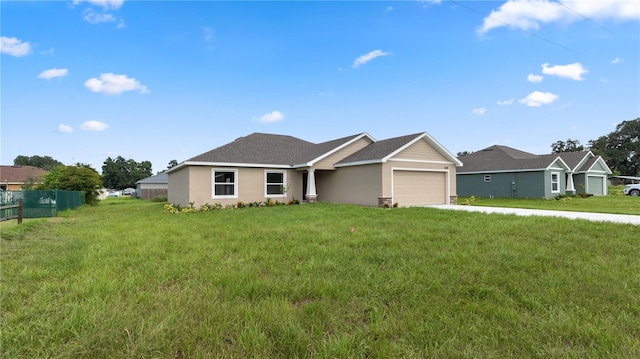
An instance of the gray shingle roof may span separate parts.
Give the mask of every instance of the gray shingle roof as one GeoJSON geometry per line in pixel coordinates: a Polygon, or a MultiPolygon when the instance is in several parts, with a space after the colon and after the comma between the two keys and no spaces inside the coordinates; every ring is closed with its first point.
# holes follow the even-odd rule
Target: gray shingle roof
{"type": "Polygon", "coordinates": [[[168,173],[164,172],[140,180],[136,182],[136,184],[141,183],[168,183],[168,173]]]}
{"type": "Polygon", "coordinates": [[[338,164],[377,160],[382,159],[410,142],[423,134],[424,133],[419,133],[392,138],[375,142],[370,144],[359,151],[339,161],[338,164]]]}
{"type": "Polygon", "coordinates": [[[253,134],[239,138],[234,141],[212,150],[201,154],[187,160],[189,162],[210,162],[233,163],[258,164],[291,165],[303,162],[316,145],[310,142],[299,139],[291,136],[260,133],[253,133],[253,134]]]}
{"type": "Polygon", "coordinates": [[[457,171],[458,173],[473,172],[482,172],[539,169],[546,168],[554,162],[559,157],[572,169],[590,152],[586,151],[557,154],[537,155],[504,146],[495,145],[458,158],[465,165],[457,171]]]}
{"type": "MultiPolygon", "coordinates": [[[[254,133],[247,136],[239,138],[232,142],[191,158],[185,162],[192,163],[196,162],[211,163],[247,164],[264,165],[280,165],[284,166],[303,165],[313,161],[355,139],[367,135],[362,133],[341,138],[316,144],[290,136],[259,133],[254,133]]],[[[342,164],[365,161],[381,160],[426,133],[417,133],[371,143],[362,149],[338,162],[342,164]]]]}

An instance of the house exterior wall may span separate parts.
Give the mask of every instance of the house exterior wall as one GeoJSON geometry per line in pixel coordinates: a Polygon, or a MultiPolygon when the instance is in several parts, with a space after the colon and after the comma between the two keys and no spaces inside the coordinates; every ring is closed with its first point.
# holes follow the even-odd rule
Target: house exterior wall
{"type": "MultiPolygon", "coordinates": [[[[566,172],[562,169],[556,168],[552,168],[546,171],[545,170],[544,180],[544,184],[545,188],[544,197],[549,199],[559,196],[557,195],[562,195],[566,194],[566,172]],[[552,191],[552,173],[558,173],[558,191],[552,191]]],[[[574,186],[575,188],[575,181],[574,186]]]]}
{"type": "Polygon", "coordinates": [[[264,201],[268,198],[284,202],[294,198],[302,200],[302,173],[289,169],[269,169],[263,168],[229,167],[189,166],[188,168],[187,187],[188,196],[186,198],[180,194],[174,194],[174,186],[178,191],[185,192],[181,188],[173,184],[174,178],[181,182],[181,178],[171,176],[185,170],[179,170],[169,174],[169,202],[186,206],[193,202],[196,207],[206,204],[220,203],[224,206],[238,203],[240,201],[245,202],[264,201]],[[214,169],[237,171],[236,188],[236,196],[225,198],[214,197],[213,188],[213,173],[214,169]],[[287,191],[284,195],[266,195],[266,174],[267,170],[278,171],[285,171],[287,191]]]}
{"type": "MultiPolygon", "coordinates": [[[[523,198],[541,198],[545,195],[545,171],[534,171],[530,172],[513,172],[495,173],[457,174],[457,191],[459,196],[495,197],[502,198],[518,197],[523,198]],[[490,182],[485,182],[485,176],[491,176],[490,182]]],[[[564,172],[560,177],[562,181],[561,188],[564,188],[564,172]]],[[[549,184],[550,187],[550,178],[548,178],[549,184]]]]}
{"type": "Polygon", "coordinates": [[[189,200],[190,186],[189,179],[190,167],[185,167],[168,174],[168,202],[174,204],[178,205],[185,206],[189,204],[189,200]]]}
{"type": "Polygon", "coordinates": [[[356,152],[360,150],[368,145],[372,142],[369,138],[364,137],[346,147],[330,155],[314,164],[314,169],[325,170],[331,170],[335,169],[334,164],[356,152]]]}
{"type": "Polygon", "coordinates": [[[381,164],[370,164],[368,165],[342,167],[333,171],[315,171],[316,185],[319,201],[338,203],[348,203],[369,206],[378,206],[378,199],[382,194],[382,168],[381,164]]]}
{"type": "Polygon", "coordinates": [[[392,157],[394,159],[415,159],[435,161],[444,162],[451,162],[439,152],[432,146],[424,140],[420,140],[410,146],[392,157]]]}

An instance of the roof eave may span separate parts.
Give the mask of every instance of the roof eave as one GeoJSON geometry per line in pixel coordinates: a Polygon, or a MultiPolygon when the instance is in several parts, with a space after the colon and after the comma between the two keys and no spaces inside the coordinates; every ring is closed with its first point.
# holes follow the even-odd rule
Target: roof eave
{"type": "Polygon", "coordinates": [[[319,161],[346,147],[365,137],[370,139],[374,143],[377,141],[371,136],[365,132],[361,134],[346,142],[339,146],[338,146],[331,150],[326,152],[320,156],[309,161],[303,164],[297,164],[292,167],[298,168],[303,167],[310,167],[319,161]]]}

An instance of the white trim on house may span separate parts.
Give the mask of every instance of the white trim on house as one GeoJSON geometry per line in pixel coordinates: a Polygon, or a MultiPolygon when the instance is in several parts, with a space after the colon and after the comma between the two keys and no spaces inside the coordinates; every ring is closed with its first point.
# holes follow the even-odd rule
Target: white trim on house
{"type": "Polygon", "coordinates": [[[561,184],[560,177],[560,172],[551,172],[550,175],[551,176],[550,181],[551,189],[550,187],[551,193],[560,193],[560,182],[561,184]],[[556,188],[554,191],[554,184],[555,182],[556,186],[556,188]],[[554,181],[554,175],[556,179],[556,181],[554,182],[554,181]]]}
{"type": "Polygon", "coordinates": [[[391,192],[392,202],[395,203],[394,184],[394,171],[405,171],[428,172],[434,172],[445,173],[445,204],[450,204],[450,198],[451,194],[450,187],[450,177],[451,173],[449,169],[429,169],[413,168],[391,167],[391,192]]]}
{"type": "Polygon", "coordinates": [[[571,171],[571,169],[561,157],[558,156],[558,157],[549,164],[549,166],[547,166],[546,170],[560,169],[564,169],[566,171],[571,171]],[[554,167],[554,166],[559,160],[560,162],[560,167],[554,167]]]}
{"type": "Polygon", "coordinates": [[[290,167],[295,168],[306,167],[310,167],[314,165],[318,162],[331,155],[347,147],[363,138],[368,137],[373,143],[378,142],[371,136],[366,132],[357,136],[351,140],[333,149],[306,163],[295,164],[290,167]]]}
{"type": "Polygon", "coordinates": [[[268,191],[268,187],[269,183],[267,181],[269,172],[270,173],[281,173],[283,177],[283,182],[281,186],[286,189],[287,187],[287,171],[283,170],[265,169],[264,172],[264,189],[265,197],[278,197],[285,198],[286,196],[286,191],[283,191],[283,193],[275,194],[269,194],[268,191]]]}
{"type": "Polygon", "coordinates": [[[343,167],[355,166],[373,164],[383,163],[384,161],[380,159],[376,159],[372,160],[368,160],[352,162],[345,163],[339,164],[341,163],[335,164],[334,163],[334,167],[338,168],[343,167]]]}
{"type": "Polygon", "coordinates": [[[232,168],[212,168],[212,180],[211,178],[212,186],[212,194],[211,199],[221,199],[238,198],[239,190],[239,182],[238,169],[232,168]],[[229,184],[233,184],[234,194],[232,195],[216,195],[215,192],[216,181],[215,183],[216,172],[234,172],[234,182],[218,182],[219,185],[229,184]]]}
{"type": "Polygon", "coordinates": [[[183,167],[190,166],[227,167],[233,167],[256,168],[277,168],[288,169],[293,167],[289,165],[275,164],[261,164],[245,163],[223,162],[206,162],[188,161],[184,161],[178,165],[173,167],[166,172],[169,173],[173,172],[183,167]]]}
{"type": "Polygon", "coordinates": [[[421,160],[405,159],[392,158],[387,161],[390,162],[396,161],[399,162],[422,163],[427,164],[438,164],[451,165],[455,165],[455,162],[441,161],[421,160]]]}
{"type": "Polygon", "coordinates": [[[582,167],[591,157],[595,157],[595,155],[590,151],[588,151],[585,155],[572,170],[574,172],[578,169],[582,167]]]}

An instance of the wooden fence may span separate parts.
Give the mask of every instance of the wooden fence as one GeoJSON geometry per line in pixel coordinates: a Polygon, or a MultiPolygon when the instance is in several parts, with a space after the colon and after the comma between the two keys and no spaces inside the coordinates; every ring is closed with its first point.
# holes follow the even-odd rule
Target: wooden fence
{"type": "Polygon", "coordinates": [[[0,206],[0,222],[13,219],[18,219],[18,224],[22,224],[23,216],[23,201],[24,200],[20,199],[18,204],[0,206]],[[8,216],[4,216],[6,212],[10,212],[8,216]],[[13,214],[13,213],[17,207],[17,213],[13,214]]]}

